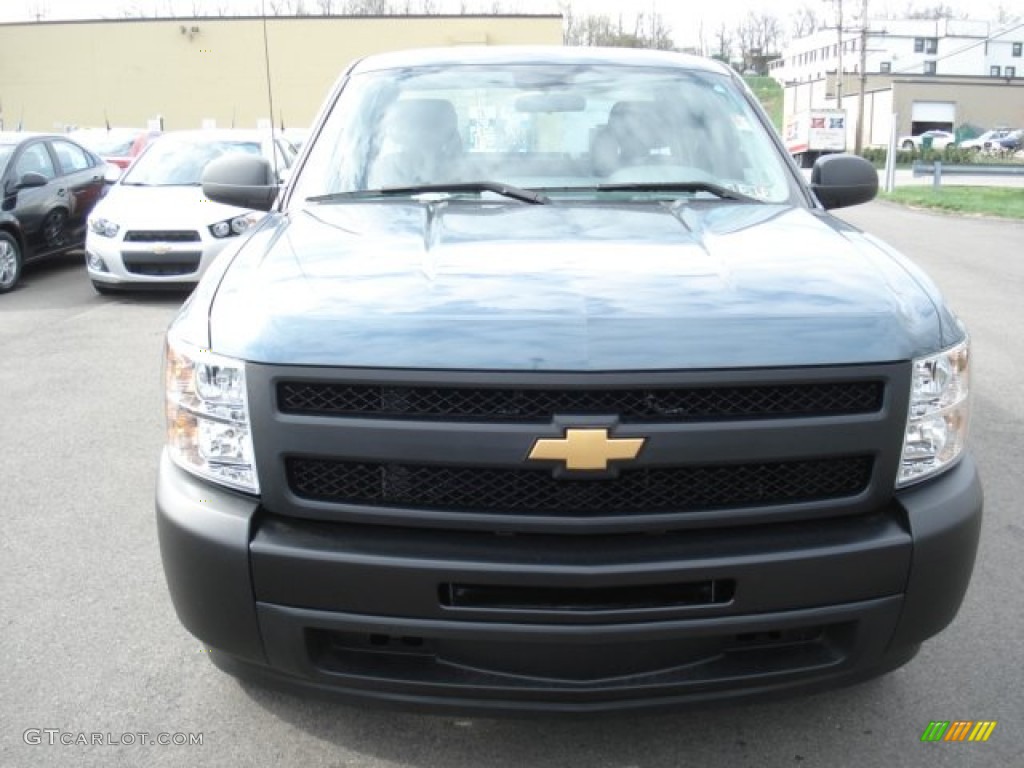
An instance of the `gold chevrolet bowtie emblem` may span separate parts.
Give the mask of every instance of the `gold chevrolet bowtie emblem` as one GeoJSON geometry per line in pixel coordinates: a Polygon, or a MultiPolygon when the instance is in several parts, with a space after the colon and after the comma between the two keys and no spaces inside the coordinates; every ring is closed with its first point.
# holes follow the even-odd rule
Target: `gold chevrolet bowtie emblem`
{"type": "Polygon", "coordinates": [[[151,249],[153,254],[160,255],[164,255],[169,253],[172,249],[170,245],[166,243],[158,243],[153,245],[151,249]]]}
{"type": "Polygon", "coordinates": [[[607,429],[567,429],[564,438],[543,438],[536,441],[529,455],[529,460],[547,460],[564,461],[567,470],[607,470],[609,461],[635,459],[645,442],[645,438],[610,438],[607,429]]]}

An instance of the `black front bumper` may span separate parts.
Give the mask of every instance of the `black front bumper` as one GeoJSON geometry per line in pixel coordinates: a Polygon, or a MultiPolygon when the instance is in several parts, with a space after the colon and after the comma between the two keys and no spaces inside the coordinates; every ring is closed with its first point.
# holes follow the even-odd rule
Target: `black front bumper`
{"type": "Polygon", "coordinates": [[[952,621],[968,586],[979,535],[983,499],[975,468],[969,457],[943,476],[898,494],[887,507],[865,514],[809,522],[643,534],[613,534],[578,537],[537,534],[504,535],[334,523],[275,517],[250,498],[212,487],[177,468],[164,456],[160,470],[156,509],[164,566],[175,607],[186,628],[214,650],[214,661],[234,673],[300,689],[465,712],[598,711],[673,705],[832,687],[873,676],[908,661],[922,642],[952,621]],[[648,603],[626,600],[649,591],[672,598],[648,603]]]}

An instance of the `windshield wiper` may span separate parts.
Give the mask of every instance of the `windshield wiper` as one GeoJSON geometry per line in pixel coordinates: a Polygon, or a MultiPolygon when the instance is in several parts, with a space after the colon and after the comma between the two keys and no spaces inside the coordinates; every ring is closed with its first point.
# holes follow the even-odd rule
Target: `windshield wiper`
{"type": "Polygon", "coordinates": [[[757,198],[735,191],[713,182],[697,181],[688,182],[646,182],[612,183],[600,184],[596,188],[601,191],[632,191],[655,192],[706,192],[723,199],[755,203],[764,202],[757,198]]]}
{"type": "Polygon", "coordinates": [[[406,196],[431,193],[490,192],[513,199],[532,204],[548,204],[551,200],[545,195],[535,191],[521,188],[499,182],[484,181],[439,183],[400,187],[388,187],[371,190],[360,190],[308,197],[307,202],[329,202],[336,199],[368,197],[406,196]]]}

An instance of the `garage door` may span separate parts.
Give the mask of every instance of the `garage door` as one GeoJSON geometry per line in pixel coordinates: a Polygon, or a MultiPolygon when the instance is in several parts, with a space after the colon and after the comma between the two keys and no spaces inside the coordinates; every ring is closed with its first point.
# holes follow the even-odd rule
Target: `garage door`
{"type": "Polygon", "coordinates": [[[955,102],[936,102],[914,101],[912,107],[911,133],[917,135],[932,130],[953,131],[955,116],[955,102]]]}
{"type": "Polygon", "coordinates": [[[955,102],[934,102],[914,101],[912,107],[912,122],[943,123],[953,124],[955,120],[955,102]]]}

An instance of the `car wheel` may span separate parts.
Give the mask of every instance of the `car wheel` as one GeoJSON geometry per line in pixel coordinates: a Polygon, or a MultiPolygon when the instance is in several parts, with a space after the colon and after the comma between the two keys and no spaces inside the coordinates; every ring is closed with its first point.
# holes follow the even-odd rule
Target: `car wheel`
{"type": "Polygon", "coordinates": [[[902,145],[902,149],[908,151],[912,151],[916,148],[912,141],[905,141],[902,145]]]}
{"type": "Polygon", "coordinates": [[[115,289],[104,283],[96,281],[92,281],[92,285],[97,292],[102,295],[111,295],[115,293],[115,289]]]}
{"type": "Polygon", "coordinates": [[[0,293],[7,292],[14,288],[20,278],[22,267],[22,257],[19,245],[13,236],[5,232],[0,232],[0,293]]]}
{"type": "Polygon", "coordinates": [[[67,228],[67,213],[62,209],[55,209],[46,216],[43,222],[42,230],[43,240],[47,249],[54,249],[62,247],[66,245],[68,241],[67,228]]]}

